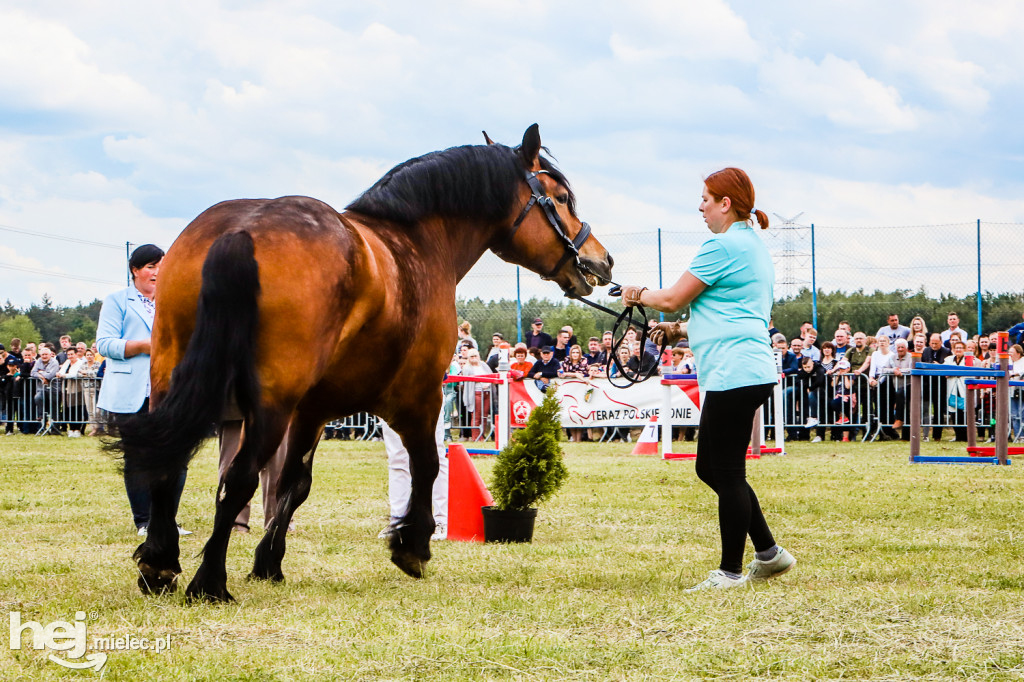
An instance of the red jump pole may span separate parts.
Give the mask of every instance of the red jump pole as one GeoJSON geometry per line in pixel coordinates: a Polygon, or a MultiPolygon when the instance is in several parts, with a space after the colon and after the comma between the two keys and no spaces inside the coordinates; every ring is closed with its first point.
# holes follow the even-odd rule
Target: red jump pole
{"type": "Polygon", "coordinates": [[[997,384],[995,394],[995,410],[996,414],[995,425],[995,451],[999,464],[1006,465],[1008,456],[1008,440],[1010,419],[1009,414],[1009,379],[1010,367],[1008,351],[1009,347],[1008,332],[999,331],[997,341],[999,366],[1003,372],[1002,376],[997,378],[997,384]]]}

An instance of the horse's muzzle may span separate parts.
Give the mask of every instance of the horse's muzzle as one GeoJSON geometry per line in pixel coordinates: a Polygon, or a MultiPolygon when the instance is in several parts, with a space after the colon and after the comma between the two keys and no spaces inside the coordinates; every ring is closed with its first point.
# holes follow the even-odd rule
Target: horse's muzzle
{"type": "Polygon", "coordinates": [[[607,284],[611,281],[612,271],[614,261],[611,255],[607,254],[605,259],[599,260],[581,256],[580,259],[580,271],[589,285],[593,286],[603,286],[607,284]]]}

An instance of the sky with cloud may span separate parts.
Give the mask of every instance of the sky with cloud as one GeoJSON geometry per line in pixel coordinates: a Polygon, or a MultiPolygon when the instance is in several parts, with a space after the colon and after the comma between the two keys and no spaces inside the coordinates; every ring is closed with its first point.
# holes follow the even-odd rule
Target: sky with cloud
{"type": "MultiPolygon", "coordinates": [[[[480,142],[483,128],[496,140],[515,145],[533,121],[577,191],[580,211],[625,266],[617,279],[650,282],[656,229],[664,230],[666,277],[678,275],[704,236],[697,206],[703,176],[728,164],[746,168],[756,182],[758,208],[816,226],[818,286],[972,291],[976,277],[976,220],[982,220],[986,289],[1019,291],[1024,259],[1020,228],[1024,226],[1024,128],[1018,124],[1024,104],[1024,4],[1014,0],[823,3],[635,0],[631,3],[526,0],[426,2],[225,1],[24,3],[0,0],[0,298],[24,307],[48,294],[60,305],[93,300],[124,284],[125,242],[168,245],[194,216],[221,199],[306,194],[341,208],[397,162],[437,149],[480,142]]],[[[489,256],[459,290],[466,295],[509,296],[507,272],[489,256]]],[[[786,240],[798,253],[810,249],[807,229],[767,236],[777,250],[786,240]]],[[[557,287],[526,273],[524,294],[558,297],[557,287]]],[[[797,277],[809,278],[805,258],[797,277]]]]}

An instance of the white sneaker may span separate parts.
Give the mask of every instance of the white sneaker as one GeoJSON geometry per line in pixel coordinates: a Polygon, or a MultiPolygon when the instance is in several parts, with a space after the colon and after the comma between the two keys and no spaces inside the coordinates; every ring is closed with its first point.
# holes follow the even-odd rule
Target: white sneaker
{"type": "Polygon", "coordinates": [[[811,428],[819,424],[819,419],[815,417],[808,417],[805,423],[805,428],[811,428]]]}
{"type": "Polygon", "coordinates": [[[446,524],[436,523],[435,530],[430,539],[433,541],[443,540],[447,539],[447,529],[446,524]]]}
{"type": "Polygon", "coordinates": [[[764,581],[784,573],[791,569],[796,564],[796,560],[785,548],[779,548],[779,550],[774,558],[767,561],[763,561],[755,558],[748,566],[748,573],[746,577],[746,581],[755,582],[764,581]]]}
{"type": "Polygon", "coordinates": [[[395,527],[390,524],[379,532],[377,538],[380,539],[388,539],[392,534],[395,530],[395,527]]]}
{"type": "Polygon", "coordinates": [[[813,443],[817,443],[822,442],[822,438],[819,436],[817,436],[809,442],[813,443]]]}
{"type": "MultiPolygon", "coordinates": [[[[137,536],[148,536],[148,526],[140,526],[137,531],[137,536]]],[[[183,536],[192,535],[193,532],[185,529],[180,526],[177,526],[178,535],[183,536]]]]}
{"type": "Polygon", "coordinates": [[[746,578],[742,577],[737,579],[732,578],[728,576],[720,569],[715,569],[709,573],[708,578],[694,586],[685,590],[687,592],[692,592],[713,589],[723,589],[737,587],[746,586],[746,578]]]}

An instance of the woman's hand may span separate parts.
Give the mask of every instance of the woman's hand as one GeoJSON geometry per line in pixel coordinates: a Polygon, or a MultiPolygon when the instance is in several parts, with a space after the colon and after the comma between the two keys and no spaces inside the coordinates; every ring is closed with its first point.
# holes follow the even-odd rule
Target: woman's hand
{"type": "Polygon", "coordinates": [[[643,291],[647,290],[647,287],[642,287],[638,285],[622,285],[621,290],[622,304],[627,307],[631,307],[641,305],[640,297],[643,291]]]}
{"type": "Polygon", "coordinates": [[[129,340],[126,342],[124,354],[126,359],[138,355],[147,355],[151,354],[151,341],[150,337],[145,339],[137,340],[129,340]]]}
{"type": "Polygon", "coordinates": [[[656,325],[650,330],[649,337],[656,345],[661,346],[663,343],[669,346],[673,346],[680,341],[688,338],[687,331],[688,323],[678,321],[676,322],[663,322],[656,325]]]}

